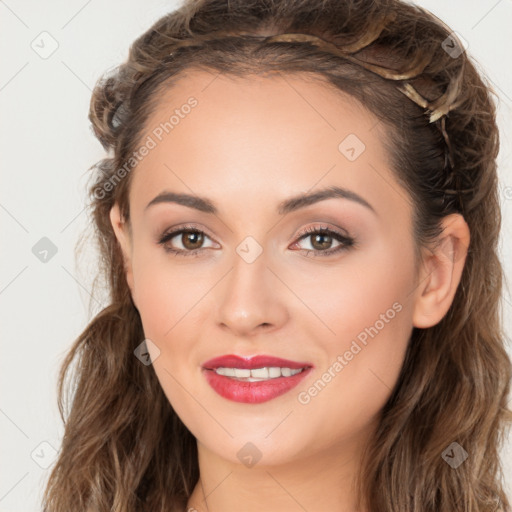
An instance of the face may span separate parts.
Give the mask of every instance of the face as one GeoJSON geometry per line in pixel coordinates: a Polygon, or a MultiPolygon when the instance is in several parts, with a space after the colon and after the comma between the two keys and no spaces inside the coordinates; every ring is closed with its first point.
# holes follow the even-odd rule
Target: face
{"type": "MultiPolygon", "coordinates": [[[[165,93],[146,125],[141,140],[149,150],[133,172],[130,194],[130,226],[121,224],[116,207],[110,215],[127,261],[127,279],[140,315],[156,375],[173,408],[204,449],[232,463],[241,464],[245,450],[262,457],[260,464],[281,464],[320,453],[337,453],[371,430],[398,377],[415,320],[417,296],[411,202],[392,174],[382,142],[387,128],[356,101],[325,84],[296,75],[236,78],[196,70],[189,72],[165,93]],[[255,368],[297,366],[306,370],[288,378],[282,369],[279,384],[265,381],[244,384],[230,376],[213,376],[214,370],[204,368],[206,361],[228,354],[245,358],[264,355],[288,361],[255,363],[255,368]],[[339,194],[308,202],[290,201],[297,197],[337,188],[339,194]],[[186,194],[205,200],[198,207],[173,201],[173,194],[186,194]]],[[[243,363],[223,362],[220,367],[243,367],[243,363]]]]}

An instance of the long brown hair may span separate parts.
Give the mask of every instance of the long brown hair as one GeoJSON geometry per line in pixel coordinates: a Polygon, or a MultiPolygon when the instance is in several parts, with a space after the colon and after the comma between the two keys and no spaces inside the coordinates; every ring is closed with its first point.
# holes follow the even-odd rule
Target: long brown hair
{"type": "Polygon", "coordinates": [[[238,76],[270,72],[295,73],[318,77],[358,99],[388,127],[393,135],[386,141],[395,178],[408,190],[414,207],[414,235],[418,250],[440,235],[440,219],[452,213],[462,213],[470,229],[471,239],[461,281],[449,311],[437,325],[426,329],[414,328],[398,381],[382,412],[377,434],[366,452],[358,482],[361,501],[369,512],[434,512],[512,510],[505,494],[499,451],[512,418],[507,402],[512,374],[512,365],[505,349],[500,312],[503,273],[497,250],[501,221],[496,164],[499,143],[493,92],[448,28],[425,9],[395,0],[190,0],[159,20],[132,44],[127,61],[100,79],[93,92],[89,117],[98,140],[111,155],[95,164],[90,193],[90,207],[111,303],[94,317],[66,356],[59,375],[58,404],[65,427],[61,450],[44,493],[45,512],[94,511],[183,511],[199,476],[196,441],[169,404],[151,366],[143,365],[133,354],[144,338],[140,317],[132,301],[124,272],[123,259],[108,216],[115,202],[129,221],[128,192],[134,163],[127,166],[141,142],[142,130],[160,95],[186,68],[197,67],[238,76]],[[468,452],[468,459],[454,470],[443,458],[443,453],[454,441],[468,452]],[[263,38],[286,33],[309,34],[327,42],[323,45],[291,38],[279,41],[263,38]]]}

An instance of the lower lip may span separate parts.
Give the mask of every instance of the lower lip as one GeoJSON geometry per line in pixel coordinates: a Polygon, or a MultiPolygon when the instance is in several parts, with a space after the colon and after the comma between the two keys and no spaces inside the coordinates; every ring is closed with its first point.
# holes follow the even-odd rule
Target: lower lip
{"type": "Polygon", "coordinates": [[[310,367],[293,376],[287,377],[281,377],[257,382],[239,381],[226,376],[218,375],[214,370],[202,369],[205,377],[212,388],[220,395],[225,398],[236,402],[249,403],[262,403],[277,397],[289,391],[299,384],[302,379],[313,369],[310,367]]]}

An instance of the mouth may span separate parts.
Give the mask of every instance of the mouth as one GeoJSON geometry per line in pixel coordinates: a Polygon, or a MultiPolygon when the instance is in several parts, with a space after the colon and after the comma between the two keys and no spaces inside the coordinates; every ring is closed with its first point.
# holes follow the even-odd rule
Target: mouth
{"type": "Polygon", "coordinates": [[[215,358],[205,362],[202,366],[203,373],[208,383],[219,395],[232,401],[248,403],[262,403],[288,392],[298,384],[313,368],[313,364],[282,359],[271,356],[261,355],[247,358],[234,355],[228,355],[215,358]]]}

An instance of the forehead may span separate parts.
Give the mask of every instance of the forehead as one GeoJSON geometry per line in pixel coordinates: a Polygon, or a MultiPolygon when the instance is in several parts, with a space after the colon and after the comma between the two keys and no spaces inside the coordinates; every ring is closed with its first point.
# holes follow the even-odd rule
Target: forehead
{"type": "MultiPolygon", "coordinates": [[[[166,188],[231,200],[239,199],[241,206],[257,202],[273,193],[277,200],[312,189],[317,183],[322,186],[339,185],[359,191],[376,202],[378,197],[386,194],[385,185],[394,181],[383,142],[386,131],[376,117],[355,99],[319,78],[308,74],[293,74],[251,75],[244,78],[201,70],[189,70],[170,86],[158,92],[156,106],[142,130],[141,142],[151,139],[153,147],[137,166],[133,179],[130,203],[142,195],[147,201],[166,188]]],[[[387,190],[396,202],[396,183],[395,190],[387,190]]]]}
{"type": "MultiPolygon", "coordinates": [[[[202,113],[201,120],[206,122],[213,117],[220,118],[222,124],[236,126],[248,126],[257,124],[269,130],[274,120],[293,122],[293,127],[297,130],[308,125],[308,131],[336,131],[339,127],[339,115],[341,111],[347,124],[353,124],[354,130],[374,127],[378,122],[377,118],[354,97],[336,87],[320,75],[309,73],[296,73],[292,74],[277,72],[262,74],[252,74],[242,77],[200,69],[190,69],[181,74],[171,85],[162,87],[157,94],[157,107],[145,128],[148,129],[162,118],[170,118],[164,114],[171,114],[175,110],[186,109],[186,104],[193,98],[199,103],[193,109],[196,119],[198,111],[202,113]],[[299,118],[301,123],[294,122],[299,118]]],[[[187,113],[179,118],[188,117],[187,113]]]]}

